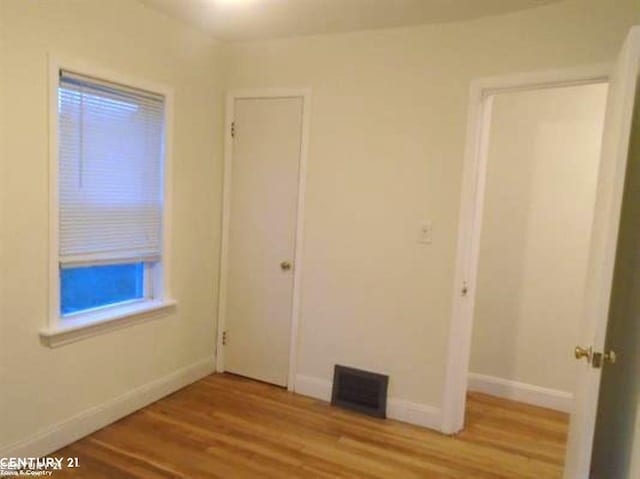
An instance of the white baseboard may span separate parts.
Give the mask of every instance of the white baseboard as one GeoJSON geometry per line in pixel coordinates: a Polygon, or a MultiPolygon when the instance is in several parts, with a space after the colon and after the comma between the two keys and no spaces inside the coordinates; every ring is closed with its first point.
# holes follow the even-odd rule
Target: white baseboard
{"type": "Polygon", "coordinates": [[[332,394],[332,383],[326,380],[303,375],[296,375],[294,391],[295,393],[321,400],[323,401],[330,402],[332,394]]]}
{"type": "Polygon", "coordinates": [[[109,401],[86,410],[68,419],[56,424],[20,441],[0,447],[0,457],[41,457],[51,453],[148,405],[214,372],[215,368],[215,359],[208,358],[141,386],[109,401]]]}
{"type": "MultiPolygon", "coordinates": [[[[441,424],[441,410],[431,406],[390,397],[387,401],[387,417],[393,419],[431,429],[440,430],[441,424]]],[[[328,402],[331,400],[332,382],[323,379],[302,375],[297,375],[296,378],[294,391],[299,394],[311,397],[328,402]]]]}
{"type": "Polygon", "coordinates": [[[496,377],[474,373],[469,373],[468,380],[468,390],[487,394],[533,405],[570,413],[573,407],[573,395],[568,392],[551,389],[496,377]]]}

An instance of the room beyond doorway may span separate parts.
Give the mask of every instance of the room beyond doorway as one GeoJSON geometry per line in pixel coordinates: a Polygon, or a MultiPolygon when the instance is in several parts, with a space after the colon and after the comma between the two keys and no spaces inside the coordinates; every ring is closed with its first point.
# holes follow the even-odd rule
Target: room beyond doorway
{"type": "MultiPolygon", "coordinates": [[[[476,79],[471,83],[464,171],[458,232],[458,241],[452,312],[442,414],[442,432],[450,434],[460,432],[464,427],[465,407],[469,378],[469,366],[471,354],[472,332],[481,239],[481,231],[490,147],[490,129],[492,118],[492,106],[497,95],[536,91],[543,91],[593,85],[601,85],[608,90],[610,69],[608,65],[599,64],[568,69],[525,73],[476,79]]],[[[503,221],[506,228],[509,224],[509,217],[503,221]]],[[[604,125],[604,111],[601,120],[604,125]]]]}
{"type": "Polygon", "coordinates": [[[579,364],[571,356],[571,351],[578,344],[596,192],[607,91],[607,83],[499,93],[493,97],[489,125],[486,176],[473,316],[473,332],[470,365],[469,389],[566,412],[571,412],[575,378],[579,364]]]}

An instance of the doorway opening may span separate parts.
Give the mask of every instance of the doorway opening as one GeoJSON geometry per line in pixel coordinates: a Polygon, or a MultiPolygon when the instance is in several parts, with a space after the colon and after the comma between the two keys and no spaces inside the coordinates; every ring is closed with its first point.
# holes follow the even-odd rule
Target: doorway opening
{"type": "MultiPolygon", "coordinates": [[[[567,438],[569,415],[572,409],[575,381],[580,364],[571,355],[579,337],[588,266],[591,231],[593,223],[608,84],[598,83],[496,93],[487,98],[489,106],[483,210],[480,216],[478,258],[474,292],[473,327],[467,391],[470,395],[490,401],[497,398],[529,405],[527,415],[539,414],[547,421],[536,421],[538,428],[550,427],[534,447],[544,451],[550,464],[562,463],[567,438]]],[[[467,420],[480,413],[476,408],[466,408],[467,420]]],[[[513,447],[531,447],[522,442],[513,442],[513,447]]],[[[505,434],[518,429],[513,425],[505,428],[505,434]]]]}
{"type": "MultiPolygon", "coordinates": [[[[542,286],[556,274],[550,266],[540,269],[536,254],[544,253],[549,244],[556,257],[569,250],[576,272],[585,271],[590,257],[584,258],[581,270],[575,248],[558,247],[567,240],[563,216],[582,204],[581,216],[591,216],[586,224],[571,217],[573,236],[589,235],[596,196],[599,192],[601,143],[607,105],[610,68],[606,64],[587,67],[480,79],[472,82],[462,192],[452,316],[443,398],[441,431],[446,434],[454,434],[464,430],[476,300],[479,289],[477,279],[485,275],[490,281],[482,290],[499,293],[494,301],[484,301],[485,312],[497,307],[496,314],[508,308],[525,317],[536,317],[536,311],[532,309],[531,288],[510,297],[517,285],[523,286],[528,281],[542,286]],[[584,148],[582,134],[590,135],[589,153],[593,158],[579,192],[583,201],[578,203],[577,185],[571,179],[580,164],[584,148]],[[492,216],[493,241],[482,241],[485,200],[488,188],[497,187],[490,202],[503,209],[492,216]],[[480,276],[479,271],[481,248],[487,251],[487,243],[497,260],[521,255],[515,267],[507,261],[480,276]],[[492,126],[494,136],[500,132],[504,138],[501,149],[492,143],[492,126]],[[594,99],[589,108],[579,100],[590,92],[594,99]],[[508,159],[492,162],[491,153],[499,153],[508,159]],[[516,273],[521,274],[517,281],[510,278],[516,273]],[[499,305],[499,298],[512,303],[499,305]],[[526,240],[533,232],[534,241],[526,240]],[[567,177],[567,187],[560,180],[567,177]],[[506,170],[500,173],[501,162],[506,170]]],[[[512,363],[512,358],[483,356],[482,350],[474,353],[480,364],[471,377],[472,387],[501,395],[509,400],[524,399],[531,403],[566,411],[571,405],[571,388],[559,387],[561,374],[543,385],[526,383],[518,378],[529,378],[530,371],[554,368],[546,354],[531,348],[531,341],[524,328],[524,345],[521,349],[530,353],[510,371],[506,364],[490,369],[482,369],[491,361],[512,363]]],[[[494,336],[483,334],[494,341],[500,333],[498,346],[486,348],[496,353],[517,350],[516,338],[505,335],[508,329],[493,324],[494,336]]],[[[584,288],[584,281],[579,287],[575,272],[564,276],[572,279],[572,296],[580,298],[584,288]]],[[[554,330],[543,327],[537,333],[550,342],[555,339],[554,330]]],[[[572,344],[564,354],[565,362],[571,362],[572,344]]],[[[556,269],[559,265],[544,259],[556,269]]]]}
{"type": "MultiPolygon", "coordinates": [[[[634,450],[629,425],[631,419],[621,414],[621,408],[609,406],[616,401],[625,401],[625,412],[634,409],[637,398],[628,384],[635,379],[633,364],[627,363],[619,368],[616,351],[630,351],[626,335],[634,335],[633,330],[623,330],[625,338],[620,341],[617,321],[610,321],[615,302],[632,290],[624,280],[616,280],[634,272],[632,259],[623,256],[630,251],[636,252],[634,231],[635,211],[634,201],[629,199],[635,191],[633,160],[637,151],[635,129],[638,122],[635,112],[640,66],[640,30],[634,27],[630,32],[612,68],[603,65],[565,70],[513,75],[506,77],[480,79],[472,82],[464,170],[452,314],[442,407],[442,433],[453,434],[462,431],[464,427],[476,292],[481,241],[481,228],[487,176],[492,101],[495,94],[544,88],[565,87],[606,82],[609,88],[602,130],[601,150],[594,211],[592,220],[587,273],[580,327],[580,342],[568,355],[580,360],[584,366],[577,371],[564,467],[564,478],[581,478],[598,472],[599,456],[605,450],[597,437],[608,438],[613,430],[620,440],[617,447],[606,449],[616,457],[606,456],[605,465],[614,461],[622,467],[637,468],[637,462],[629,462],[630,452],[634,450]],[[618,369],[606,384],[600,384],[604,366],[618,369]],[[616,281],[625,285],[616,292],[616,281]],[[631,229],[633,234],[625,236],[620,233],[631,229]]],[[[545,357],[538,367],[550,369],[557,366],[545,357]]],[[[549,341],[554,341],[553,331],[548,331],[549,341]]],[[[629,357],[621,361],[634,361],[629,357]]],[[[630,314],[625,319],[637,317],[630,314]]]]}
{"type": "Polygon", "coordinates": [[[493,94],[489,127],[486,173],[477,271],[474,294],[473,327],[468,389],[568,413],[571,409],[574,379],[579,365],[569,354],[579,341],[578,335],[586,279],[590,238],[594,212],[603,126],[608,86],[604,83],[493,94]]]}
{"type": "Polygon", "coordinates": [[[608,89],[608,67],[600,65],[593,67],[479,80],[472,85],[467,148],[462,201],[452,325],[442,415],[442,431],[451,435],[464,429],[467,392],[490,395],[504,401],[525,403],[527,407],[543,407],[542,412],[552,412],[565,423],[571,410],[575,361],[570,354],[576,344],[589,257],[589,241],[594,212],[608,89]]]}

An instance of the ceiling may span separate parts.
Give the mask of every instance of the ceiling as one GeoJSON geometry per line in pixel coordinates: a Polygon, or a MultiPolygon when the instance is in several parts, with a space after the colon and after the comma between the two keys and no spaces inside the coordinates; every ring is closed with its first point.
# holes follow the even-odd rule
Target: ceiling
{"type": "Polygon", "coordinates": [[[189,23],[222,40],[237,41],[303,35],[322,34],[423,24],[469,20],[484,16],[507,13],[556,2],[561,0],[139,0],[144,4],[189,23]]]}

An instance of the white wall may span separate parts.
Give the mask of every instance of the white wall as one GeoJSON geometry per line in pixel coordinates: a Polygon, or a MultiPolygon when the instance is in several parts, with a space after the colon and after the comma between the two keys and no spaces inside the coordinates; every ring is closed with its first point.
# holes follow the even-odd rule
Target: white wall
{"type": "Polygon", "coordinates": [[[568,0],[561,3],[519,13],[465,22],[411,28],[233,44],[227,52],[229,88],[300,86],[313,87],[313,97],[307,191],[299,373],[329,382],[335,362],[390,373],[390,396],[437,407],[441,404],[452,297],[454,263],[469,83],[475,77],[571,66],[613,60],[631,24],[640,22],[637,0],[568,0]],[[415,243],[420,221],[433,220],[433,243],[428,246],[415,243]]]}
{"type": "Polygon", "coordinates": [[[0,405],[0,450],[94,407],[209,357],[214,353],[220,206],[220,136],[222,131],[219,95],[224,75],[228,73],[227,87],[311,86],[314,90],[306,227],[307,233],[299,373],[329,381],[333,364],[339,362],[390,373],[392,396],[435,406],[440,406],[449,322],[468,85],[473,77],[612,60],[629,26],[640,21],[636,0],[573,0],[527,12],[463,23],[239,44],[224,48],[189,28],[129,0],[0,0],[0,99],[2,103],[0,199],[1,214],[0,405]],[[177,315],[51,350],[40,345],[37,332],[47,323],[47,52],[51,50],[82,58],[112,69],[172,85],[176,91],[172,283],[179,304],[177,315]],[[425,218],[434,221],[434,241],[430,247],[415,244],[418,223],[425,218]]]}
{"type": "Polygon", "coordinates": [[[607,92],[607,84],[590,85],[501,94],[494,96],[490,129],[487,177],[479,259],[470,372],[572,394],[579,363],[571,356],[582,320],[582,309],[607,92]]]}
{"type": "Polygon", "coordinates": [[[205,36],[131,0],[1,0],[0,21],[2,40],[0,90],[3,106],[0,199],[4,209],[0,224],[2,295],[0,319],[0,450],[48,429],[80,413],[195,364],[206,365],[214,354],[221,183],[221,80],[218,66],[219,45],[205,36]],[[48,51],[76,58],[116,71],[173,86],[175,94],[174,175],[170,182],[173,188],[172,277],[174,296],[178,301],[177,314],[52,350],[40,344],[38,332],[47,322],[48,190],[48,136],[47,87],[48,51]]]}

